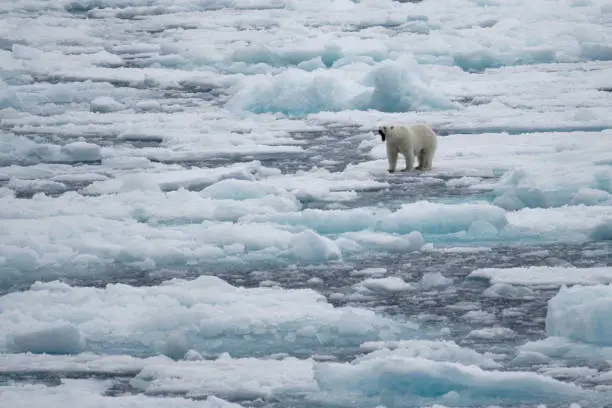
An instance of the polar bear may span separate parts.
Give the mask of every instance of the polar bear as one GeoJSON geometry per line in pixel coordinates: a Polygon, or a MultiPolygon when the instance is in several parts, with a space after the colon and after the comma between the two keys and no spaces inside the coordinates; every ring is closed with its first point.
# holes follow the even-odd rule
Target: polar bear
{"type": "Polygon", "coordinates": [[[416,170],[431,170],[433,158],[437,147],[437,135],[427,124],[415,124],[409,125],[401,124],[381,125],[378,130],[383,142],[386,142],[387,155],[389,166],[388,170],[390,174],[395,171],[399,152],[405,157],[406,167],[401,171],[412,171],[414,166],[415,156],[418,157],[419,164],[416,170]]]}

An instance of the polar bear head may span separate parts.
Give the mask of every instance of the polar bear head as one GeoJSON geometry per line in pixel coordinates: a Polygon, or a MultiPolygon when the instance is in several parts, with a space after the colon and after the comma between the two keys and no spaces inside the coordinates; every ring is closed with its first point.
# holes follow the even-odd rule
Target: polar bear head
{"type": "Polygon", "coordinates": [[[379,133],[381,137],[383,142],[385,141],[387,136],[392,129],[393,131],[394,126],[391,126],[383,125],[379,127],[378,132],[379,133]]]}

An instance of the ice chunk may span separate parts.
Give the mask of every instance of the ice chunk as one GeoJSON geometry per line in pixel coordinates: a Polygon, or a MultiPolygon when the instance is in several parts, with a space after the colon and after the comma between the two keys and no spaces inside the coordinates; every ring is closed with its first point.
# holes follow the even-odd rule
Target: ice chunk
{"type": "Polygon", "coordinates": [[[512,330],[508,328],[504,327],[491,327],[487,328],[472,330],[469,334],[468,332],[467,338],[474,338],[490,340],[499,339],[511,339],[515,337],[516,333],[512,330]]]}
{"type": "Polygon", "coordinates": [[[42,192],[50,194],[56,193],[60,193],[66,190],[67,188],[65,184],[60,182],[49,180],[23,180],[14,178],[9,181],[10,182],[6,185],[17,192],[24,193],[31,193],[42,192]]]}
{"type": "MultiPolygon", "coordinates": [[[[202,276],[192,281],[175,279],[150,287],[134,287],[122,284],[109,284],[105,288],[73,287],[58,282],[36,283],[28,291],[11,293],[0,297],[0,332],[13,337],[25,332],[38,332],[49,327],[71,325],[75,329],[52,332],[58,338],[70,337],[73,347],[77,344],[76,330],[87,340],[83,350],[109,353],[130,350],[144,356],[166,351],[181,359],[189,349],[212,354],[228,351],[237,356],[276,352],[302,352],[323,347],[354,346],[370,340],[391,340],[404,333],[411,333],[415,324],[396,322],[365,309],[351,307],[335,308],[321,295],[310,289],[288,290],[277,288],[256,288],[248,289],[232,286],[216,277],[202,276]]],[[[0,337],[0,350],[7,350],[6,339],[0,337]]]]}
{"type": "Polygon", "coordinates": [[[70,161],[81,162],[87,162],[101,160],[101,155],[99,146],[95,144],[82,141],[78,141],[76,142],[69,143],[61,147],[61,153],[71,159],[70,161]]]}
{"type": "Polygon", "coordinates": [[[84,162],[91,162],[101,160],[101,154],[100,147],[95,144],[83,141],[71,142],[60,147],[56,145],[44,143],[38,143],[22,137],[7,136],[0,139],[0,162],[36,164],[42,162],[59,162],[63,163],[84,162]]]}
{"type": "Polygon", "coordinates": [[[493,284],[500,283],[514,285],[551,285],[574,284],[582,283],[585,284],[612,283],[612,268],[608,267],[578,268],[568,267],[530,266],[531,267],[505,268],[489,268],[477,269],[469,274],[467,278],[481,278],[489,280],[493,284]]]}
{"type": "Polygon", "coordinates": [[[374,109],[384,112],[403,112],[428,109],[449,109],[457,106],[439,91],[431,88],[418,64],[412,55],[407,54],[394,61],[384,61],[373,69],[365,79],[365,84],[374,88],[367,108],[374,109]]]}
{"type": "Polygon", "coordinates": [[[373,398],[385,405],[396,406],[393,402],[399,399],[430,398],[441,398],[451,392],[464,403],[477,404],[479,399],[486,400],[492,397],[497,401],[507,401],[515,404],[519,402],[542,402],[565,401],[569,398],[579,398],[589,393],[576,385],[564,383],[532,372],[487,371],[475,365],[441,361],[434,361],[420,357],[405,356],[400,352],[393,353],[373,353],[357,359],[350,363],[320,363],[315,366],[315,378],[322,391],[337,394],[348,392],[366,398],[373,398]]]}
{"type": "Polygon", "coordinates": [[[371,231],[350,232],[344,233],[339,240],[343,240],[343,250],[350,252],[356,252],[363,251],[363,247],[384,251],[384,250],[391,251],[407,252],[421,249],[425,244],[425,240],[420,232],[414,231],[407,234],[391,234],[371,231]],[[346,240],[354,241],[356,245],[352,249],[347,245],[346,240]]]}
{"type": "Polygon", "coordinates": [[[202,355],[198,351],[194,350],[188,350],[185,354],[183,358],[184,360],[189,361],[200,361],[204,359],[202,355]]]}
{"type": "Polygon", "coordinates": [[[405,282],[402,278],[398,277],[387,277],[385,278],[369,278],[361,282],[358,286],[365,288],[369,290],[380,292],[398,292],[417,289],[409,283],[405,282]]]}
{"type": "Polygon", "coordinates": [[[497,228],[489,222],[482,220],[474,220],[470,225],[467,231],[470,235],[485,237],[496,236],[498,232],[497,228]]]}
{"type": "Polygon", "coordinates": [[[447,278],[439,272],[426,272],[422,277],[420,282],[421,288],[426,289],[441,288],[446,287],[452,284],[452,279],[447,278]]]}
{"type": "Polygon", "coordinates": [[[506,213],[501,208],[486,204],[459,204],[455,205],[434,203],[423,201],[406,204],[396,211],[378,208],[360,208],[348,210],[329,210],[307,209],[300,212],[265,215],[245,216],[243,220],[262,222],[273,222],[291,225],[303,225],[322,233],[339,233],[369,229],[382,232],[406,234],[416,230],[422,233],[445,234],[463,231],[467,231],[472,223],[477,220],[482,220],[489,223],[499,230],[504,228],[507,224],[506,213]]]}
{"type": "Polygon", "coordinates": [[[478,184],[482,182],[481,178],[478,177],[464,176],[463,177],[451,179],[446,182],[447,187],[467,187],[473,185],[478,184]]]}
{"type": "Polygon", "coordinates": [[[156,100],[141,100],[134,105],[134,107],[137,111],[146,112],[151,112],[160,111],[162,108],[161,103],[156,100]]]}
{"type": "Polygon", "coordinates": [[[383,276],[387,273],[387,269],[383,267],[369,267],[371,268],[366,268],[364,269],[351,271],[350,275],[353,276],[383,276]]]}
{"type": "Polygon", "coordinates": [[[106,194],[129,191],[129,186],[137,187],[138,184],[149,186],[157,185],[159,190],[170,191],[185,188],[192,190],[201,190],[221,180],[231,179],[246,180],[252,180],[276,174],[279,170],[262,166],[260,162],[255,161],[247,163],[236,163],[225,167],[209,168],[176,169],[160,173],[124,173],[110,180],[97,182],[87,187],[84,191],[91,194],[106,194]],[[134,180],[141,180],[139,183],[134,180]]]}
{"type": "Polygon", "coordinates": [[[90,104],[90,111],[97,113],[106,113],[115,112],[121,110],[125,108],[125,106],[117,101],[111,97],[107,96],[99,96],[92,100],[90,104]]]}
{"type": "Polygon", "coordinates": [[[542,353],[534,352],[530,351],[520,350],[516,356],[511,362],[511,364],[516,366],[520,365],[527,366],[541,365],[550,363],[550,358],[542,353]]]}
{"type": "Polygon", "coordinates": [[[424,358],[429,360],[443,362],[443,361],[459,363],[467,365],[476,365],[483,368],[501,368],[501,364],[471,349],[458,346],[454,341],[407,340],[400,340],[398,341],[388,341],[366,342],[361,345],[361,349],[375,352],[368,355],[369,358],[379,357],[383,356],[390,357],[403,357],[424,358]]]}
{"type": "Polygon", "coordinates": [[[12,354],[0,354],[0,373],[20,373],[39,372],[73,374],[79,373],[83,374],[102,373],[120,375],[125,375],[138,372],[148,365],[159,364],[167,364],[172,361],[169,357],[159,355],[146,358],[140,358],[124,355],[101,355],[90,353],[82,353],[74,355],[61,355],[24,353],[12,354]]]}
{"type": "Polygon", "coordinates": [[[269,182],[250,181],[246,180],[232,179],[225,179],[217,182],[201,190],[200,194],[205,197],[209,197],[219,199],[223,199],[244,200],[252,198],[259,198],[271,194],[287,194],[286,191],[279,186],[269,182]]]}
{"type": "Polygon", "coordinates": [[[132,386],[143,391],[147,394],[169,393],[176,394],[187,394],[192,397],[197,397],[213,394],[225,396],[232,399],[246,399],[269,398],[289,391],[299,393],[316,390],[316,385],[313,379],[313,363],[312,359],[300,360],[291,357],[280,360],[247,358],[237,359],[224,355],[216,360],[208,361],[185,361],[147,366],[135,377],[130,382],[132,386]]]}
{"type": "Polygon", "coordinates": [[[313,277],[309,279],[308,279],[307,283],[311,285],[322,285],[324,284],[324,280],[318,277],[313,277]]]}
{"type": "Polygon", "coordinates": [[[597,189],[582,187],[575,194],[571,200],[569,204],[572,205],[584,204],[585,205],[597,205],[609,203],[612,203],[612,195],[605,191],[597,189]]]}
{"type": "Polygon", "coordinates": [[[516,192],[512,191],[506,191],[501,195],[495,198],[491,203],[495,205],[508,211],[514,211],[519,210],[526,207],[525,203],[517,196],[516,192]]]}
{"type": "MultiPolygon", "coordinates": [[[[546,331],[549,336],[557,336],[601,346],[612,346],[612,286],[607,285],[585,286],[576,285],[570,288],[564,287],[549,301],[546,319],[546,331]]],[[[612,268],[607,268],[611,273],[612,268]]]]}
{"type": "Polygon", "coordinates": [[[125,174],[116,178],[97,181],[83,189],[83,192],[89,194],[105,194],[121,192],[140,191],[160,191],[160,187],[158,183],[150,177],[143,174],[135,173],[133,174],[125,174]]]}
{"type": "Polygon", "coordinates": [[[565,337],[559,337],[553,336],[540,340],[528,342],[523,345],[519,349],[521,353],[534,353],[545,357],[543,359],[559,359],[564,362],[571,361],[575,361],[582,362],[587,361],[596,364],[606,363],[612,359],[612,347],[600,346],[580,341],[575,341],[565,337]]]}
{"type": "Polygon", "coordinates": [[[18,59],[33,60],[37,60],[41,58],[44,52],[36,48],[24,45],[18,44],[12,44],[12,54],[13,58],[18,59]]]}
{"type": "Polygon", "coordinates": [[[595,240],[605,240],[609,241],[612,240],[612,219],[606,220],[597,225],[590,233],[590,237],[595,240]]]}
{"type": "Polygon", "coordinates": [[[15,198],[14,192],[12,189],[5,187],[0,187],[0,198],[15,198]]]}
{"type": "Polygon", "coordinates": [[[516,286],[505,283],[495,283],[483,292],[483,296],[488,297],[494,298],[517,299],[523,299],[532,298],[535,296],[535,292],[528,287],[520,286],[516,286]]]}
{"type": "Polygon", "coordinates": [[[246,77],[237,85],[233,95],[225,105],[229,110],[236,111],[246,110],[254,113],[277,112],[294,115],[304,115],[321,111],[339,111],[363,105],[367,99],[366,88],[356,81],[348,79],[342,79],[339,72],[317,69],[311,72],[290,68],[275,76],[267,75],[254,75],[246,77]]]}
{"type": "Polygon", "coordinates": [[[341,259],[341,251],[335,242],[326,237],[322,236],[311,230],[307,230],[294,235],[289,242],[289,250],[297,259],[308,262],[329,260],[330,259],[341,259]]]}
{"type": "Polygon", "coordinates": [[[482,310],[473,310],[464,314],[462,317],[464,319],[471,322],[486,323],[491,323],[495,321],[495,315],[489,312],[482,310]]]}
{"type": "Polygon", "coordinates": [[[583,204],[574,206],[567,206],[545,209],[543,208],[523,209],[519,211],[507,213],[507,218],[510,226],[507,230],[521,231],[538,234],[542,238],[557,242],[560,238],[565,241],[571,241],[592,239],[593,230],[610,218],[610,206],[606,205],[584,206],[583,204]]]}
{"type": "Polygon", "coordinates": [[[548,367],[540,370],[541,373],[554,378],[560,378],[577,380],[579,381],[590,380],[597,376],[598,370],[593,368],[585,367],[548,367]]]}
{"type": "Polygon", "coordinates": [[[38,329],[8,334],[7,343],[7,347],[9,351],[19,353],[29,352],[34,353],[59,354],[74,354],[80,352],[84,346],[84,341],[78,328],[71,324],[63,324],[59,323],[38,329]]]}
{"type": "Polygon", "coordinates": [[[293,115],[304,115],[324,111],[340,111],[349,109],[362,110],[374,109],[385,112],[403,112],[413,110],[453,108],[457,106],[439,91],[432,88],[413,56],[405,56],[393,61],[384,61],[365,72],[340,68],[334,69],[315,69],[308,71],[292,68],[287,69],[276,75],[263,74],[246,77],[235,86],[232,96],[226,104],[226,108],[236,111],[245,110],[256,113],[277,112],[293,115]]]}
{"type": "Polygon", "coordinates": [[[231,403],[214,396],[209,396],[205,399],[199,400],[193,400],[170,396],[162,398],[139,395],[122,394],[118,395],[106,395],[105,392],[111,385],[109,381],[86,380],[76,380],[62,379],[60,385],[48,386],[42,383],[7,385],[2,387],[2,402],[8,407],[38,407],[46,405],[57,407],[67,407],[78,401],[79,407],[84,408],[211,408],[241,408],[239,404],[231,403]]]}

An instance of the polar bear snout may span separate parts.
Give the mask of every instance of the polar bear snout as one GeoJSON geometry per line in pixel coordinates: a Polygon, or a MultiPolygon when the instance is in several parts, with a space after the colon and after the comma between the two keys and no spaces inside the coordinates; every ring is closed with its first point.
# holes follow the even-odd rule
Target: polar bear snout
{"type": "Polygon", "coordinates": [[[378,128],[378,132],[381,137],[382,141],[385,142],[390,130],[393,130],[394,126],[389,126],[383,125],[378,128]]]}

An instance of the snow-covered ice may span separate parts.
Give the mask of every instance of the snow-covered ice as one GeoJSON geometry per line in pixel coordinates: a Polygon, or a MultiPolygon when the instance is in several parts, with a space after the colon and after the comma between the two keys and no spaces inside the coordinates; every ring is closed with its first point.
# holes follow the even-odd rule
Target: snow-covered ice
{"type": "Polygon", "coordinates": [[[603,406],[610,400],[612,244],[612,8],[607,0],[421,0],[313,0],[19,0],[0,2],[0,400],[10,406],[103,407],[174,407],[229,408],[267,404],[297,407],[514,406],[518,405],[603,406]],[[440,135],[433,171],[387,174],[385,146],[374,131],[380,123],[428,122],[440,135]]]}

